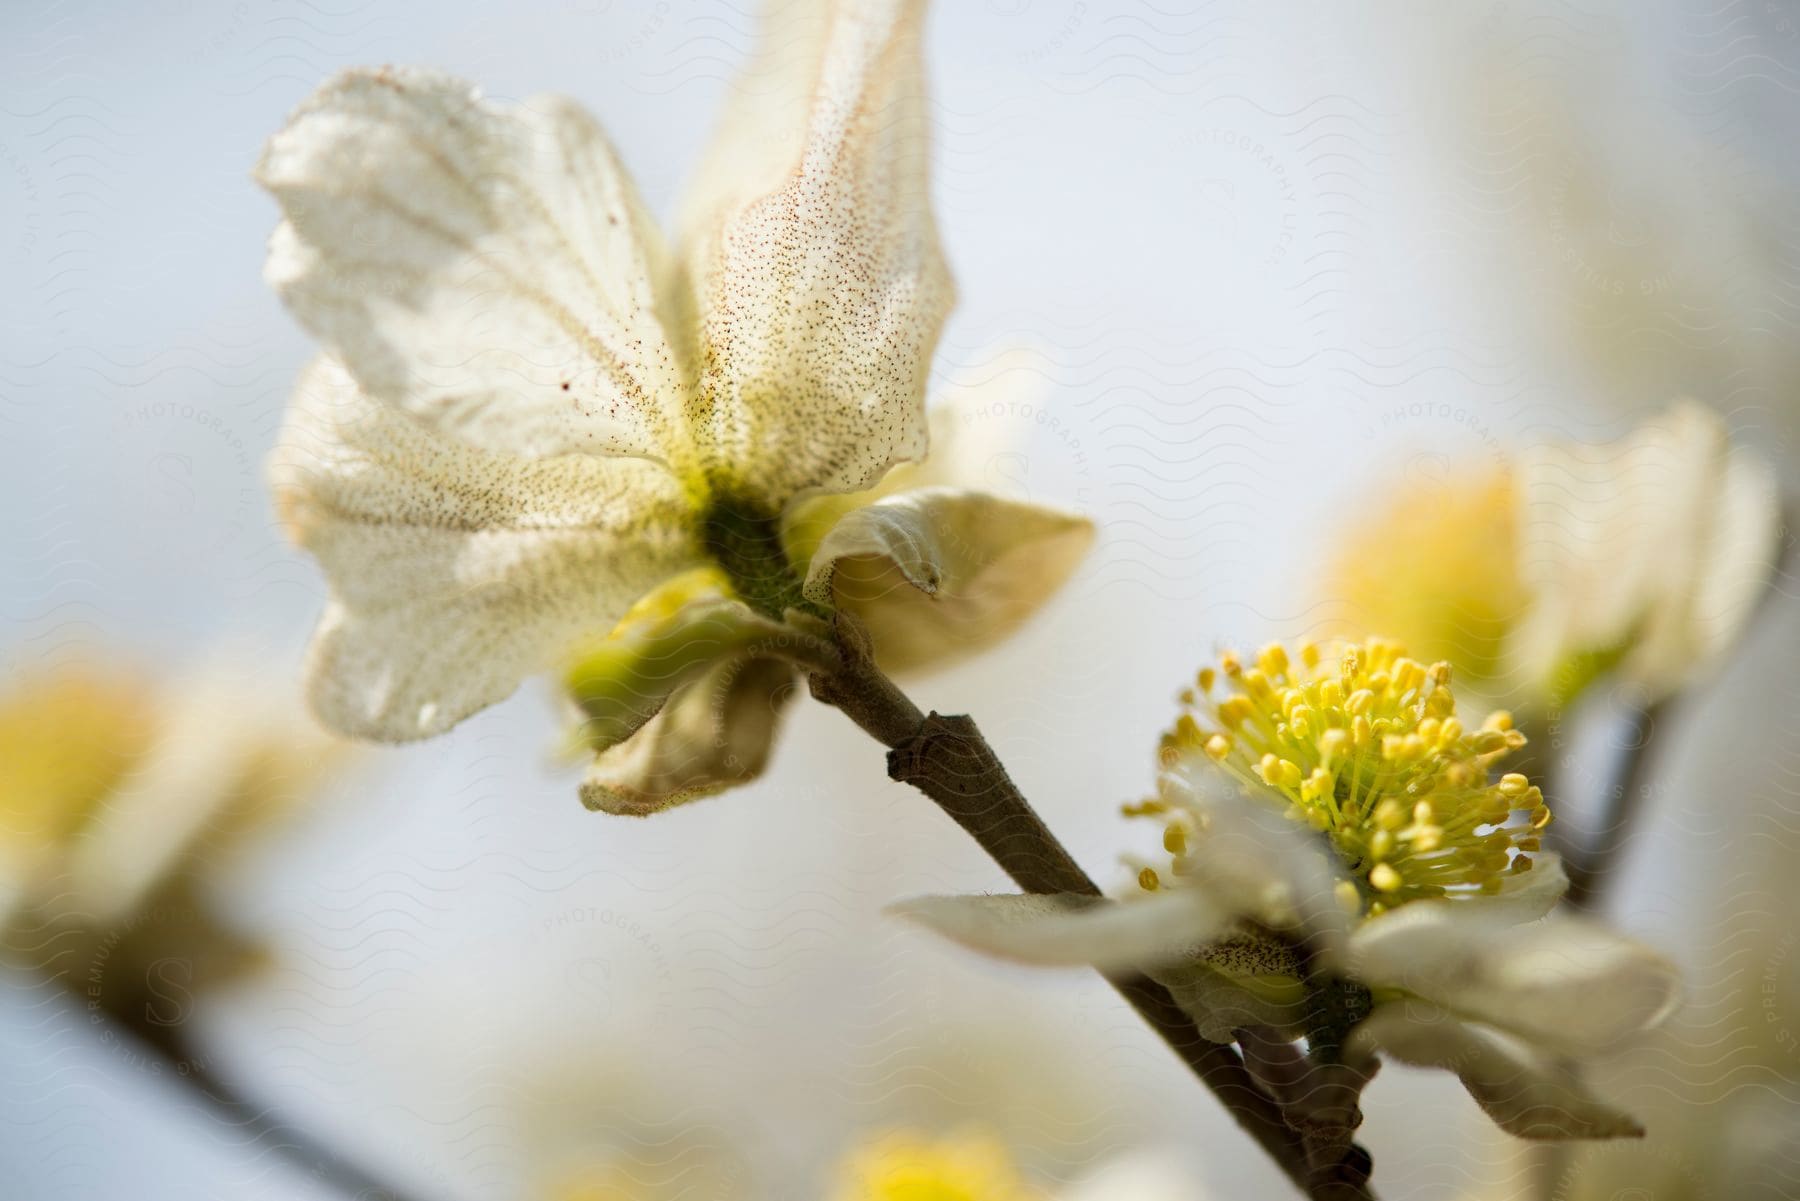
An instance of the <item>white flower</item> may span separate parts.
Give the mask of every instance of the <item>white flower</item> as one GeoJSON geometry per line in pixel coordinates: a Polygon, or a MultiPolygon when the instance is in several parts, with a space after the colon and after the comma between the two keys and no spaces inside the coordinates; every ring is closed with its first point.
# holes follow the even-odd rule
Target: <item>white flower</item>
{"type": "Polygon", "coordinates": [[[1645,947],[1577,918],[1545,918],[1567,885],[1556,859],[1537,852],[1542,797],[1515,775],[1488,782],[1491,761],[1522,742],[1500,716],[1475,734],[1460,729],[1444,669],[1407,660],[1390,644],[1372,641],[1328,659],[1305,647],[1296,660],[1272,646],[1251,667],[1225,656],[1232,694],[1214,701],[1217,672],[1201,673],[1207,718],[1186,717],[1166,739],[1158,797],[1128,810],[1162,820],[1171,869],[1143,868],[1144,897],[1120,903],[1068,897],[952,897],[910,901],[899,911],[972,948],[1026,962],[1145,970],[1168,986],[1210,1039],[1228,1043],[1244,1028],[1265,1027],[1321,1045],[1342,1046],[1350,1062],[1376,1053],[1457,1072],[1477,1101],[1505,1130],[1531,1138],[1612,1137],[1640,1132],[1633,1120],[1586,1091],[1573,1068],[1578,1060],[1615,1051],[1659,1024],[1675,1005],[1679,981],[1671,964],[1645,947]]]}
{"type": "Polygon", "coordinates": [[[1461,473],[1449,481],[1413,486],[1394,494],[1377,518],[1348,533],[1338,551],[1331,600],[1347,603],[1359,626],[1400,638],[1417,651],[1453,662],[1465,684],[1534,709],[1568,702],[1602,673],[1635,687],[1649,703],[1678,691],[1719,661],[1736,641],[1768,585],[1778,552],[1779,496],[1772,472],[1753,452],[1732,446],[1719,417],[1700,405],[1685,402],[1612,443],[1547,442],[1513,454],[1502,467],[1461,473]]]}
{"type": "Polygon", "coordinates": [[[918,47],[921,4],[876,1],[779,7],[760,61],[742,81],[669,246],[650,219],[603,133],[576,105],[552,97],[499,106],[454,79],[422,70],[351,71],[326,84],[269,143],[256,174],[283,206],[266,274],[327,353],[303,377],[271,474],[284,526],[325,565],[332,594],[311,655],[310,697],[327,724],[354,736],[394,741],[429,737],[510,694],[527,674],[573,665],[597,760],[583,795],[595,807],[641,813],[746,780],[760,770],[782,699],[828,649],[795,634],[785,615],[843,607],[865,618],[883,660],[914,664],[1003,635],[1069,574],[1092,538],[1084,519],[942,483],[894,493],[895,467],[926,454],[926,368],[953,295],[928,205],[926,125],[918,47]],[[688,645],[689,602],[703,603],[727,647],[667,669],[656,658],[688,645]]]}

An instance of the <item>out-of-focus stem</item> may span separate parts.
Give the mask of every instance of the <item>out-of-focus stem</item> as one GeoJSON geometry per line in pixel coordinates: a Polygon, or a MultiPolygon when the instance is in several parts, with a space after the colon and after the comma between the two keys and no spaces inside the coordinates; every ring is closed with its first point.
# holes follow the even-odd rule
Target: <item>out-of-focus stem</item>
{"type": "Polygon", "coordinates": [[[1570,883],[1564,901],[1575,909],[1590,909],[1598,906],[1627,846],[1630,834],[1648,793],[1648,775],[1656,726],[1666,708],[1660,702],[1633,711],[1625,742],[1615,762],[1610,784],[1592,834],[1583,847],[1564,850],[1564,867],[1570,883]]]}
{"type": "Polygon", "coordinates": [[[169,1068],[163,1078],[175,1080],[200,1102],[212,1120],[231,1129],[237,1137],[251,1142],[286,1161],[300,1174],[354,1201],[423,1201],[418,1197],[336,1150],[326,1142],[276,1117],[270,1108],[254,1103],[207,1066],[174,1028],[128,1022],[109,1014],[108,1018],[120,1032],[122,1040],[163,1061],[169,1068]]]}

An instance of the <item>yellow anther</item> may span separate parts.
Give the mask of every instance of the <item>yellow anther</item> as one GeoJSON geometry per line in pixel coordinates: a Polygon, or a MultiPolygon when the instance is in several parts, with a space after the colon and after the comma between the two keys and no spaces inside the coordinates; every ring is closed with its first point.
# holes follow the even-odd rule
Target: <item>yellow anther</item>
{"type": "Polygon", "coordinates": [[[1149,867],[1143,867],[1138,874],[1138,881],[1140,888],[1146,891],[1157,891],[1160,887],[1160,880],[1156,871],[1149,867]]]}
{"type": "Polygon", "coordinates": [[[1509,747],[1506,734],[1498,730],[1485,729],[1472,737],[1471,744],[1475,753],[1485,755],[1505,750],[1509,747]]]}
{"type": "Polygon", "coordinates": [[[1510,711],[1501,709],[1490,712],[1484,720],[1482,728],[1486,730],[1504,731],[1512,729],[1514,722],[1510,711]]]}
{"type": "Polygon", "coordinates": [[[1220,722],[1229,729],[1236,729],[1248,721],[1255,712],[1255,708],[1249,698],[1242,696],[1232,696],[1219,703],[1215,711],[1220,722]]]}
{"type": "Polygon", "coordinates": [[[1362,903],[1360,894],[1354,884],[1348,880],[1340,880],[1334,886],[1334,892],[1336,899],[1345,912],[1354,915],[1360,912],[1362,903]]]}
{"type": "Polygon", "coordinates": [[[1258,668],[1253,668],[1240,673],[1239,682],[1246,695],[1261,708],[1268,709],[1277,707],[1271,703],[1277,694],[1267,675],[1258,668]]]}
{"type": "MultiPolygon", "coordinates": [[[[1294,821],[1319,832],[1336,849],[1347,869],[1366,874],[1367,883],[1348,891],[1360,912],[1373,913],[1421,898],[1485,895],[1514,862],[1538,850],[1537,830],[1550,819],[1540,791],[1516,772],[1493,780],[1493,762],[1523,741],[1505,714],[1497,714],[1472,733],[1456,717],[1447,667],[1410,658],[1399,644],[1381,638],[1325,652],[1305,643],[1292,653],[1277,644],[1261,648],[1250,667],[1230,653],[1195,677],[1202,694],[1221,686],[1224,694],[1199,696],[1164,741],[1165,763],[1180,772],[1217,764],[1294,821]]],[[[1201,811],[1193,808],[1191,820],[1164,829],[1165,848],[1173,858],[1162,886],[1174,887],[1189,865],[1186,842],[1201,811]]],[[[1179,788],[1163,793],[1174,809],[1192,805],[1179,788]]]]}

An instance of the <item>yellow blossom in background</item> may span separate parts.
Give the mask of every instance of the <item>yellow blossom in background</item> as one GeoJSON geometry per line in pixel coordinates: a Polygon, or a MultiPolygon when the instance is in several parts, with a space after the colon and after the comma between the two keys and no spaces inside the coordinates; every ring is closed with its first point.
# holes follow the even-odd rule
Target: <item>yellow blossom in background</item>
{"type": "Polygon", "coordinates": [[[940,662],[1006,635],[1069,576],[1093,538],[1085,518],[895,469],[927,454],[927,371],[954,294],[931,212],[918,0],[820,0],[777,7],[669,240],[655,224],[602,130],[577,105],[557,97],[496,104],[462,81],[424,69],[351,70],[326,83],[269,142],[255,173],[283,207],[265,275],[326,351],[302,377],[270,474],[284,528],[324,566],[331,591],[307,671],[312,705],[329,726],[354,737],[402,742],[440,734],[542,671],[566,672],[593,764],[581,793],[590,807],[640,815],[728,788],[757,776],[800,673],[830,666],[831,652],[796,615],[856,614],[888,667],[940,662]]]}
{"type": "Polygon", "coordinates": [[[1476,469],[1445,483],[1409,486],[1387,500],[1372,519],[1344,531],[1325,599],[1343,603],[1357,626],[1386,630],[1424,655],[1449,660],[1467,684],[1488,700],[1509,700],[1532,713],[1568,703],[1602,675],[1633,685],[1650,702],[1678,691],[1720,660],[1740,636],[1771,576],[1778,552],[1780,501],[1772,473],[1758,457],[1733,445],[1717,415],[1688,402],[1644,423],[1620,440],[1602,443],[1546,442],[1517,451],[1500,469],[1476,469]]]}
{"type": "Polygon", "coordinates": [[[1501,468],[1446,480],[1412,481],[1379,501],[1367,520],[1342,530],[1331,577],[1331,599],[1344,602],[1360,628],[1379,628],[1427,661],[1448,660],[1455,668],[1459,681],[1484,691],[1503,674],[1506,638],[1524,613],[1527,597],[1518,564],[1517,489],[1511,470],[1501,468]]]}
{"type": "Polygon", "coordinates": [[[850,1154],[841,1170],[837,1186],[827,1194],[828,1201],[1048,1201],[1047,1195],[1028,1185],[1016,1168],[1005,1146],[990,1136],[968,1133],[932,1139],[914,1132],[898,1131],[876,1137],[850,1154]]]}
{"type": "Polygon", "coordinates": [[[147,683],[123,671],[108,671],[93,665],[77,664],[51,670],[37,670],[13,681],[0,701],[0,816],[0,913],[28,895],[61,864],[78,835],[151,744],[156,723],[147,683]]]}

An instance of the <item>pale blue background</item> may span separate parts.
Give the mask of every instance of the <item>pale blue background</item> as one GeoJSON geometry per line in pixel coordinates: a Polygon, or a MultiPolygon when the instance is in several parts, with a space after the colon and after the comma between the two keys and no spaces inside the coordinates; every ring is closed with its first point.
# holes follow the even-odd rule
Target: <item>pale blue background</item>
{"type": "MultiPolygon", "coordinates": [[[[1011,342],[1039,348],[1046,417],[1012,417],[1018,450],[991,463],[989,485],[1088,509],[1105,541],[1064,598],[1006,650],[918,685],[924,703],[976,713],[1047,816],[1097,873],[1138,838],[1113,809],[1144,790],[1174,688],[1219,643],[1295,633],[1319,617],[1321,555],[1385,478],[1446,471],[1562,430],[1605,436],[1681,392],[1702,396],[1791,473],[1800,360],[1800,215],[1793,193],[1800,111],[1800,13],[1765,3],[1386,5],[973,0],[940,6],[929,25],[939,212],[962,298],[937,364],[942,379],[976,373],[1011,342]]],[[[1135,1143],[1174,1146],[1221,1197],[1272,1195],[1272,1175],[1100,982],[978,965],[880,919],[883,903],[916,892],[999,887],[995,872],[914,796],[883,781],[878,753],[829,711],[801,708],[769,779],[754,789],[647,824],[588,816],[547,761],[551,707],[530,689],[441,742],[378,757],[276,853],[234,876],[240,914],[275,937],[288,959],[269,981],[205,1010],[210,1039],[238,1076],[443,1198],[522,1196],[539,1149],[509,1125],[520,1106],[563,1111],[538,1064],[558,1062],[556,1033],[589,1047],[601,1093],[660,1132],[703,1127],[733,1144],[760,1196],[808,1197],[851,1129],[946,1105],[972,1109],[1011,1067],[971,1084],[906,1064],[1015,1040],[1048,1082],[1000,1105],[1057,1175],[1135,1143]]],[[[286,690],[323,588],[316,569],[276,537],[259,470],[308,344],[258,277],[275,207],[246,178],[259,145],[310,87],[347,64],[420,61],[462,72],[499,97],[565,91],[600,115],[656,210],[667,213],[755,27],[748,6],[610,0],[500,4],[8,4],[0,14],[0,606],[7,669],[100,646],[175,665],[229,634],[269,645],[268,687],[286,690]]],[[[13,979],[0,1010],[0,1177],[17,1198],[287,1198],[316,1193],[93,1043],[83,1019],[13,979]]],[[[1625,922],[1703,961],[1721,939],[1704,885],[1772,829],[1792,831],[1794,606],[1782,599],[1712,704],[1697,707],[1663,796],[1674,834],[1639,859],[1625,922]],[[1721,754],[1742,770],[1728,789],[1710,771],[1721,754]]],[[[1446,1198],[1505,1167],[1455,1083],[1390,1070],[1370,1093],[1368,1134],[1390,1197],[1446,1198]]]]}

